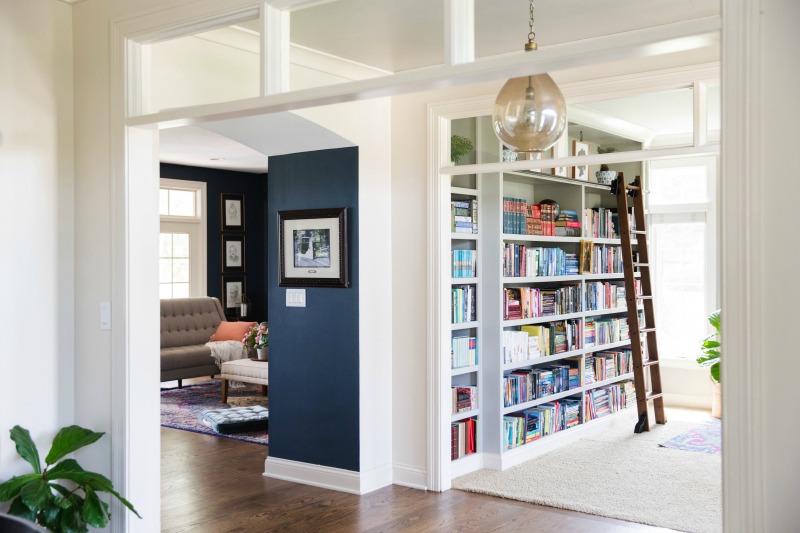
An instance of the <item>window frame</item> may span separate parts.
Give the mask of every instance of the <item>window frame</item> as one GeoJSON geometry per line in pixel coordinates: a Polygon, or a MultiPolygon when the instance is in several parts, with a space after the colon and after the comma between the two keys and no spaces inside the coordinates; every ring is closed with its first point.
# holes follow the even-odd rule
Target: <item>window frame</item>
{"type": "Polygon", "coordinates": [[[207,236],[208,232],[207,227],[208,214],[207,209],[207,183],[200,181],[179,180],[166,178],[159,178],[159,194],[161,189],[167,189],[191,191],[195,193],[195,216],[160,215],[159,233],[176,233],[180,232],[189,233],[190,237],[190,296],[207,296],[207,286],[208,258],[207,251],[208,245],[207,236]],[[176,231],[176,225],[182,228],[176,231]]]}

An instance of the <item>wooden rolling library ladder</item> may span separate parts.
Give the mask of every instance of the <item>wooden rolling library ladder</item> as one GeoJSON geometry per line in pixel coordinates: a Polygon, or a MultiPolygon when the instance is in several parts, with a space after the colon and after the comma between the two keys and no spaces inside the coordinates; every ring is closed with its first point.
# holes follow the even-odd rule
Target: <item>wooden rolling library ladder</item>
{"type": "Polygon", "coordinates": [[[638,420],[634,428],[635,434],[650,430],[647,402],[653,400],[656,423],[661,424],[666,423],[657,346],[652,287],[645,221],[641,178],[637,176],[631,184],[626,184],[621,171],[617,178],[612,182],[611,191],[616,197],[618,210],[619,230],[621,241],[628,321],[633,359],[634,381],[638,414],[638,420]],[[640,327],[637,309],[638,300],[643,300],[645,327],[640,327]],[[635,288],[635,268],[640,268],[642,294],[637,296],[635,288]],[[633,199],[633,212],[635,229],[631,229],[629,217],[623,215],[629,212],[628,195],[633,199]],[[634,263],[631,238],[633,234],[637,240],[638,261],[634,263]],[[645,379],[645,368],[649,368],[652,393],[648,394],[645,379]],[[643,358],[642,335],[646,335],[648,359],[643,358]]]}

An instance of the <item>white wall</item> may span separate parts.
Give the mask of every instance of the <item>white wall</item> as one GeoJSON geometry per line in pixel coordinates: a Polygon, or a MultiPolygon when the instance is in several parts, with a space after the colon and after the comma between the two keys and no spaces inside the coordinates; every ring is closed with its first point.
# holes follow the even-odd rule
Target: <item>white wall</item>
{"type": "Polygon", "coordinates": [[[0,355],[1,374],[0,395],[0,480],[30,469],[17,456],[9,435],[10,428],[17,424],[29,429],[44,458],[56,429],[75,422],[74,403],[73,286],[74,230],[73,189],[72,24],[71,9],[67,4],[54,0],[0,0],[0,134],[0,290],[6,303],[0,307],[0,320],[4,340],[0,355]]]}

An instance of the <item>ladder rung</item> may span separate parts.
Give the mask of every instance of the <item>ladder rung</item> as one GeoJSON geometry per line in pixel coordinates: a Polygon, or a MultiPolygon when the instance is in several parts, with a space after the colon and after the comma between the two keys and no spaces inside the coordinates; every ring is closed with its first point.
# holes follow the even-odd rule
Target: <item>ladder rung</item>
{"type": "Polygon", "coordinates": [[[652,332],[656,332],[656,328],[654,327],[648,327],[650,328],[641,328],[639,331],[640,334],[652,332]]]}
{"type": "Polygon", "coordinates": [[[644,367],[648,367],[654,365],[659,364],[659,361],[657,360],[653,360],[649,359],[645,361],[643,361],[642,366],[644,367]]]}
{"type": "Polygon", "coordinates": [[[649,401],[654,400],[663,396],[663,393],[653,393],[646,396],[646,401],[649,401]]]}
{"type": "Polygon", "coordinates": [[[649,267],[649,263],[645,263],[633,262],[633,266],[636,267],[649,267]]]}
{"type": "Polygon", "coordinates": [[[626,189],[628,190],[635,191],[641,190],[639,186],[631,185],[626,185],[626,189]]]}
{"type": "Polygon", "coordinates": [[[642,230],[630,230],[630,233],[634,235],[646,235],[646,231],[642,230]]]}
{"type": "Polygon", "coordinates": [[[651,295],[637,295],[636,298],[642,300],[653,300],[653,296],[651,295]]]}

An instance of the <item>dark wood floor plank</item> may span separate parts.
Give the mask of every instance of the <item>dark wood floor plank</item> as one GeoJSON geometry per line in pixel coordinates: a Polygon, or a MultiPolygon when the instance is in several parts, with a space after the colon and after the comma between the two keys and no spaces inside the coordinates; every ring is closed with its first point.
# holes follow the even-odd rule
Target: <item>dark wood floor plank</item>
{"type": "Polygon", "coordinates": [[[628,522],[455,490],[439,493],[426,492],[399,486],[392,486],[361,496],[267,478],[261,475],[269,448],[261,445],[162,427],[162,531],[173,533],[211,533],[246,532],[359,533],[398,532],[429,533],[451,532],[622,533],[668,531],[628,522]]]}

